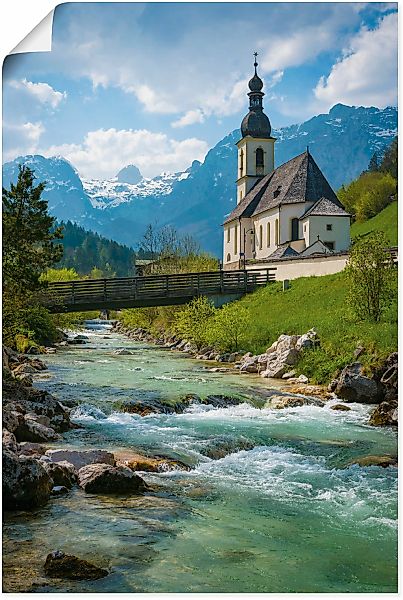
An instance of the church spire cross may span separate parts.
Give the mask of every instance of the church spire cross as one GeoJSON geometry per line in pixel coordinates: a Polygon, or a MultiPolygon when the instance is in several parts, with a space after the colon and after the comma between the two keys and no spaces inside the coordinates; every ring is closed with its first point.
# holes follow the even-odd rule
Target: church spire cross
{"type": "Polygon", "coordinates": [[[257,74],[257,65],[258,67],[257,58],[258,54],[257,52],[253,52],[255,53],[253,54],[255,58],[254,62],[255,74],[257,74]]]}

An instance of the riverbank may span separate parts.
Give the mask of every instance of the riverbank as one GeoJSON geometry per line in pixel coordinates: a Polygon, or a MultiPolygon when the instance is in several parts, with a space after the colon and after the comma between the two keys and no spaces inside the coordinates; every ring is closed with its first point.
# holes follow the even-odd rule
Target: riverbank
{"type": "Polygon", "coordinates": [[[128,339],[117,333],[105,331],[97,332],[86,331],[87,342],[76,346],[65,346],[46,358],[50,370],[33,373],[34,385],[70,409],[69,416],[74,427],[60,434],[63,439],[45,443],[45,457],[76,459],[78,452],[101,451],[108,453],[101,458],[129,467],[149,488],[137,494],[127,492],[117,495],[87,491],[76,483],[63,496],[51,496],[48,502],[32,511],[7,512],[5,524],[5,586],[10,591],[213,592],[324,591],[395,591],[395,467],[358,466],[362,457],[396,456],[396,436],[390,428],[380,430],[366,425],[371,406],[350,402],[348,411],[333,410],[337,400],[274,408],[279,399],[299,396],[279,392],[279,384],[250,373],[246,378],[234,372],[209,372],[200,361],[191,361],[182,354],[128,339]],[[76,555],[109,572],[102,580],[76,582],[47,576],[42,569],[47,555],[56,550],[76,555]],[[153,469],[147,471],[138,456],[148,456],[153,469]],[[143,415],[132,407],[144,407],[155,407],[143,415]],[[162,457],[181,464],[161,466],[162,457]],[[77,454],[54,454],[59,449],[77,454]],[[348,557],[340,549],[351,548],[348,557]],[[329,564],[340,565],[329,572],[329,564]],[[304,570],[297,558],[303,556],[304,570]],[[168,409],[155,410],[158,404],[168,409]]]}
{"type": "MultiPolygon", "coordinates": [[[[355,362],[346,365],[328,385],[312,385],[305,374],[297,375],[295,367],[303,353],[320,347],[321,342],[315,329],[311,329],[303,335],[281,335],[263,354],[255,355],[250,352],[219,353],[212,346],[199,349],[188,340],[160,331],[157,336],[147,329],[126,327],[121,321],[116,321],[113,326],[116,331],[132,340],[150,343],[174,351],[179,351],[190,357],[205,362],[209,361],[220,364],[212,367],[205,367],[211,372],[236,372],[242,375],[257,374],[272,381],[276,379],[281,380],[280,391],[301,396],[318,396],[323,402],[335,397],[348,402],[358,402],[377,405],[370,417],[370,424],[377,426],[398,426],[398,357],[397,352],[389,354],[370,374],[358,360],[364,352],[364,348],[359,346],[354,354],[355,362]]],[[[304,399],[299,399],[302,406],[304,399]]],[[[282,405],[287,406],[285,400],[282,405]]],[[[294,399],[290,403],[298,401],[294,399]]]]}

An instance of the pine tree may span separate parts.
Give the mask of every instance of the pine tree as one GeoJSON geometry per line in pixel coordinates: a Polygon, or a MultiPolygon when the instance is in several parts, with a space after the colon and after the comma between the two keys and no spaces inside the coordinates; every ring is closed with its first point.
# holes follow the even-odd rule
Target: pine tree
{"type": "Polygon", "coordinates": [[[46,269],[59,261],[63,252],[62,246],[54,241],[62,238],[62,228],[54,228],[55,219],[49,215],[47,202],[41,198],[45,183],[34,186],[34,172],[28,167],[20,165],[17,183],[11,185],[10,190],[3,189],[2,197],[3,203],[3,280],[4,286],[9,292],[18,293],[28,293],[40,287],[39,277],[46,269]]]}
{"type": "Polygon", "coordinates": [[[380,166],[379,170],[383,172],[388,173],[397,180],[398,172],[398,140],[396,136],[392,142],[385,152],[383,159],[380,166]]]}
{"type": "Polygon", "coordinates": [[[378,156],[377,152],[374,152],[369,162],[368,169],[369,172],[377,172],[379,169],[379,163],[378,156]]]}

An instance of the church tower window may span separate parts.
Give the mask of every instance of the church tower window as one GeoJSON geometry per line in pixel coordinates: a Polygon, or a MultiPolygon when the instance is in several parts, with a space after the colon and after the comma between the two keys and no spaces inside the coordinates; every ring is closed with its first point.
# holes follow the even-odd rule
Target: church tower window
{"type": "Polygon", "coordinates": [[[263,175],[264,173],[264,152],[262,148],[257,148],[256,153],[256,174],[259,175],[263,175]]]}
{"type": "Polygon", "coordinates": [[[227,232],[227,243],[231,242],[230,241],[230,227],[228,227],[227,232]]]}
{"type": "Polygon", "coordinates": [[[244,152],[242,148],[240,152],[239,169],[239,177],[242,177],[243,173],[244,165],[244,152]]]}

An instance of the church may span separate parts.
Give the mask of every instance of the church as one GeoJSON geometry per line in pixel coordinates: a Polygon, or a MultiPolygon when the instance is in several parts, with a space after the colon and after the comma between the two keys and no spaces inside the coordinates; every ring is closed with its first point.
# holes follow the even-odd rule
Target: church
{"type": "Polygon", "coordinates": [[[263,82],[257,73],[256,52],[255,55],[255,72],[248,85],[249,111],[241,123],[241,138],[238,142],[237,205],[224,221],[223,269],[241,269],[260,261],[297,258],[347,252],[350,245],[350,215],[344,208],[321,171],[308,149],[275,169],[275,139],[271,134],[271,123],[263,109],[263,82]]]}

